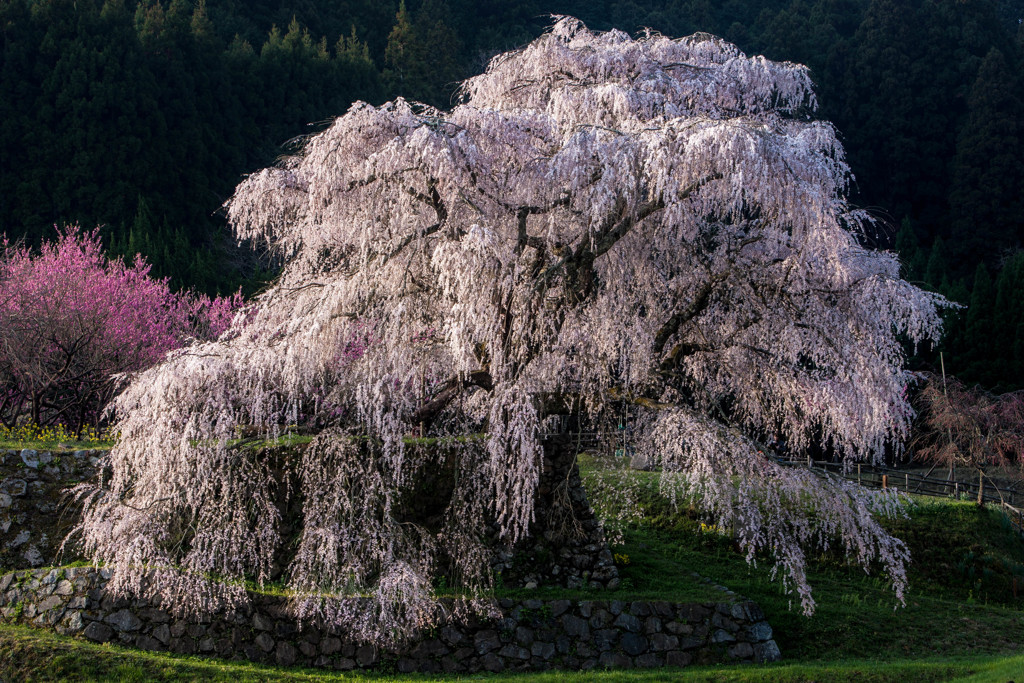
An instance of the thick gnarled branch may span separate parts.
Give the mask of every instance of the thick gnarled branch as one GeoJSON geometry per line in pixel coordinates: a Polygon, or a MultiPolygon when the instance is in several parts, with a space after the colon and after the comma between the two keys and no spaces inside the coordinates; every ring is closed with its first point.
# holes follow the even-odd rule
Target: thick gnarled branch
{"type": "Polygon", "coordinates": [[[454,400],[467,388],[474,386],[490,391],[494,388],[493,379],[486,370],[478,370],[465,377],[453,377],[441,385],[431,400],[426,403],[415,412],[412,417],[412,422],[422,424],[426,427],[454,400]]]}

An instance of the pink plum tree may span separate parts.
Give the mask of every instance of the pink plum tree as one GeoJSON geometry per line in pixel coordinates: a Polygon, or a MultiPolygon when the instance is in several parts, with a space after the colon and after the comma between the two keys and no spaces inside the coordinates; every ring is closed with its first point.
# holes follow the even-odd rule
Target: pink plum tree
{"type": "Polygon", "coordinates": [[[5,239],[0,260],[0,416],[9,426],[26,416],[35,424],[65,424],[79,429],[88,422],[96,423],[115,390],[118,377],[147,368],[194,337],[211,339],[227,328],[234,311],[241,303],[240,296],[210,299],[204,295],[171,292],[166,281],[149,278],[149,265],[139,258],[131,265],[105,258],[97,231],[84,233],[72,228],[61,231],[56,242],[44,243],[38,255],[24,246],[10,245],[5,239]]]}
{"type": "Polygon", "coordinates": [[[187,348],[139,376],[117,400],[121,439],[107,459],[113,475],[104,489],[89,490],[82,528],[89,552],[113,568],[112,588],[162,596],[184,609],[205,610],[246,600],[241,578],[269,579],[282,538],[280,468],[289,468],[303,506],[295,552],[285,572],[299,618],[322,617],[371,642],[392,639],[439,618],[431,578],[440,572],[473,595],[490,587],[488,520],[509,543],[526,535],[543,460],[540,441],[548,417],[571,411],[597,411],[613,400],[626,400],[645,413],[636,437],[670,494],[700,501],[720,526],[731,528],[750,560],[767,552],[808,613],[814,606],[805,571],[804,547],[840,543],[854,562],[881,565],[902,597],[907,548],[883,530],[873,513],[898,514],[898,498],[779,466],[760,452],[757,439],[773,431],[797,449],[821,439],[848,460],[875,458],[905,435],[912,412],[906,401],[901,338],[923,341],[939,334],[941,299],[900,280],[895,256],[863,247],[858,236],[870,219],[845,202],[849,171],[832,126],[812,117],[816,104],[806,67],[748,56],[704,33],[683,39],[591,32],[573,18],[559,18],[551,31],[521,50],[493,58],[486,72],[463,83],[462,102],[446,113],[399,99],[376,108],[362,102],[306,143],[302,153],[246,179],[227,206],[239,237],[265,241],[287,259],[280,278],[220,340],[187,348]],[[400,516],[401,500],[442,457],[408,445],[403,436],[419,430],[445,441],[454,486],[441,525],[429,529],[400,516]],[[273,437],[302,416],[327,424],[292,464],[238,448],[232,440],[241,424],[273,437]],[[480,431],[482,439],[453,438],[480,431]]]}

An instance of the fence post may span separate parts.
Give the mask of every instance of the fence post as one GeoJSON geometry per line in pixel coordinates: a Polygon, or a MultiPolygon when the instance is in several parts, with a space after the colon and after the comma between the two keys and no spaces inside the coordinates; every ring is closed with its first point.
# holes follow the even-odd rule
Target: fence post
{"type": "Polygon", "coordinates": [[[857,465],[857,469],[858,485],[862,485],[861,476],[861,465],[859,462],[857,465]]]}
{"type": "Polygon", "coordinates": [[[882,489],[885,490],[887,489],[887,474],[882,474],[882,489]]]}

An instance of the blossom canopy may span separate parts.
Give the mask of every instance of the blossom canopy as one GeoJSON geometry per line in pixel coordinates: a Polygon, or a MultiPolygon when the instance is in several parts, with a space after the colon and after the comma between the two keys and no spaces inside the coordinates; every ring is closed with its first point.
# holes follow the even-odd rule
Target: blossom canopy
{"type": "Polygon", "coordinates": [[[864,564],[880,561],[901,593],[907,549],[881,529],[871,512],[897,510],[896,499],[782,468],[759,452],[759,440],[774,432],[798,449],[822,441],[846,459],[877,457],[909,427],[901,337],[919,341],[938,336],[940,299],[901,280],[895,256],[863,247],[858,237],[869,218],[846,204],[849,170],[832,125],[812,118],[816,104],[806,67],[748,56],[705,33],[682,39],[591,32],[573,18],[561,17],[550,31],[521,50],[501,55],[460,88],[460,102],[448,113],[399,100],[376,107],[360,103],[306,143],[301,153],[244,180],[227,206],[239,238],[264,240],[287,260],[282,274],[220,340],[180,353],[140,378],[118,399],[120,442],[110,455],[111,489],[92,498],[83,527],[92,552],[115,566],[114,585],[141,590],[144,582],[129,567],[158,566],[161,590],[204,605],[231,590],[211,587],[202,576],[268,578],[282,535],[273,465],[231,445],[241,425],[272,436],[291,423],[312,424],[319,432],[294,468],[305,505],[297,550],[287,570],[299,613],[336,620],[372,641],[435,618],[429,577],[443,571],[471,590],[488,588],[487,519],[508,543],[526,535],[542,461],[540,441],[546,417],[571,410],[596,412],[613,400],[628,401],[644,414],[636,439],[670,488],[698,498],[749,554],[771,551],[808,612],[813,608],[801,548],[840,538],[849,557],[864,564]],[[455,486],[441,527],[411,531],[393,512],[425,464],[401,437],[421,428],[437,438],[480,432],[459,451],[455,486]],[[183,542],[168,530],[184,518],[195,531],[183,542]],[[357,604],[319,597],[355,593],[374,596],[357,604]]]}

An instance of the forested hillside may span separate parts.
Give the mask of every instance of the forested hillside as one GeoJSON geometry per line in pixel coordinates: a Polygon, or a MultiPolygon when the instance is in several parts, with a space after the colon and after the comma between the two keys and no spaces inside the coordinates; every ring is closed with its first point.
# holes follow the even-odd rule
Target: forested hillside
{"type": "MultiPolygon", "coordinates": [[[[1024,56],[1024,3],[1020,0],[726,0],[305,0],[293,4],[266,0],[2,0],[0,9],[0,231],[35,242],[56,236],[54,223],[102,224],[109,249],[118,254],[144,253],[176,285],[225,292],[252,278],[260,262],[232,242],[218,209],[245,173],[262,168],[359,98],[376,104],[400,95],[446,108],[459,80],[480,71],[491,55],[527,43],[551,23],[550,13],[575,14],[594,29],[653,30],[676,37],[703,30],[722,36],[748,52],[809,64],[817,87],[821,117],[835,122],[856,176],[852,200],[879,218],[877,231],[864,237],[871,245],[900,249],[910,279],[923,281],[971,307],[952,318],[944,347],[947,369],[993,388],[1024,387],[1024,96],[1020,95],[1024,56]]],[[[934,350],[922,350],[922,362],[934,362],[934,350]]]]}

